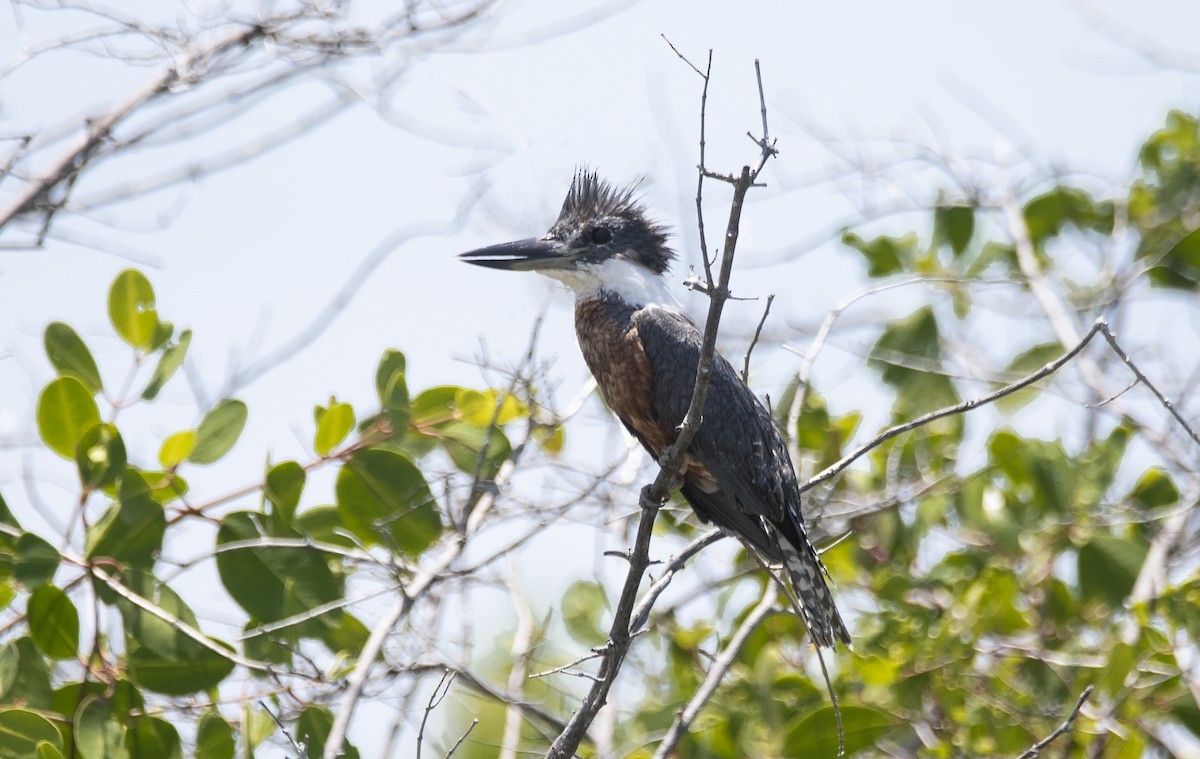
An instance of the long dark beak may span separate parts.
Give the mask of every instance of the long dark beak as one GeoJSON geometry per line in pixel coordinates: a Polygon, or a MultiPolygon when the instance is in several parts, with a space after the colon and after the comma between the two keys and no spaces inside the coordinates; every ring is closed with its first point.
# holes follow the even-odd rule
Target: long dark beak
{"type": "Polygon", "coordinates": [[[556,241],[537,238],[499,244],[460,254],[459,258],[469,263],[490,268],[517,271],[532,271],[559,268],[569,265],[570,258],[563,255],[562,245],[556,241]]]}

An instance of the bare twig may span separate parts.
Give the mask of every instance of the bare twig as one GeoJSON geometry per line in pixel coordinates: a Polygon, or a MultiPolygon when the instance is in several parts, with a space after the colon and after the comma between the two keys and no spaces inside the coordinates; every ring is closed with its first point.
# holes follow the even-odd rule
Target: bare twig
{"type": "Polygon", "coordinates": [[[1052,733],[1042,740],[1037,742],[1028,750],[1019,756],[1018,759],[1033,759],[1038,756],[1040,752],[1056,739],[1070,730],[1072,724],[1079,714],[1084,704],[1092,692],[1095,686],[1089,685],[1084,690],[1079,697],[1073,708],[1062,723],[1052,733]]]}
{"type": "Polygon", "coordinates": [[[54,189],[74,177],[90,155],[98,149],[119,123],[150,101],[168,92],[174,84],[192,75],[195,67],[219,58],[228,51],[247,46],[267,31],[261,25],[247,25],[207,46],[196,49],[191,54],[155,75],[138,90],[104,114],[87,122],[86,128],[62,155],[53,161],[38,179],[27,184],[0,213],[0,231],[15,217],[30,211],[54,189]]]}
{"type": "Polygon", "coordinates": [[[470,725],[464,733],[455,743],[446,754],[446,759],[450,759],[453,755],[464,742],[473,730],[479,724],[479,719],[473,719],[470,725]]]}
{"type": "MultiPolygon", "coordinates": [[[[422,752],[424,733],[429,716],[448,694],[456,676],[453,671],[447,670],[443,674],[431,694],[423,713],[416,738],[416,759],[420,759],[422,752]]],[[[336,743],[327,742],[325,753],[327,757],[331,755],[330,746],[334,748],[333,757],[340,755],[340,748],[341,740],[336,743]]]]}
{"type": "Polygon", "coordinates": [[[635,633],[641,630],[646,623],[653,605],[672,580],[674,576],[690,558],[707,546],[723,538],[725,534],[719,529],[712,529],[694,540],[668,561],[661,576],[648,588],[631,617],[630,630],[635,633]]]}
{"type": "Polygon", "coordinates": [[[674,755],[677,745],[704,707],[713,696],[723,677],[733,664],[746,640],[773,609],[778,595],[778,585],[769,581],[760,601],[739,626],[710,668],[702,684],[683,709],[679,712],[654,755],[654,759],[666,759],[674,755]]]}
{"type": "Polygon", "coordinates": [[[770,311],[775,295],[769,293],[766,303],[763,314],[757,326],[744,358],[744,364],[741,376],[743,382],[748,384],[749,376],[749,365],[752,352],[756,345],[761,335],[762,330],[770,311]]]}
{"type": "Polygon", "coordinates": [[[800,485],[800,492],[803,493],[840,474],[859,458],[888,440],[942,418],[966,412],[995,401],[1031,385],[1055,372],[1081,352],[1097,333],[1106,328],[1104,320],[1098,320],[1079,342],[1061,356],[1030,375],[984,396],[928,413],[906,423],[891,427],[870,441],[860,446],[829,467],[800,485]]]}

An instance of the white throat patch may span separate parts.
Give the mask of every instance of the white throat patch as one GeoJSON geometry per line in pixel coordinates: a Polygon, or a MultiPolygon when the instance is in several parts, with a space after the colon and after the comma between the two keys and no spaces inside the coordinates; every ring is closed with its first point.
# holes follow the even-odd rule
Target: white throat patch
{"type": "Polygon", "coordinates": [[[666,285],[665,279],[642,266],[621,258],[611,258],[598,264],[584,264],[573,270],[553,269],[538,272],[566,284],[574,293],[579,301],[596,297],[602,292],[612,293],[631,305],[637,306],[656,305],[679,309],[678,301],[673,297],[666,285]]]}

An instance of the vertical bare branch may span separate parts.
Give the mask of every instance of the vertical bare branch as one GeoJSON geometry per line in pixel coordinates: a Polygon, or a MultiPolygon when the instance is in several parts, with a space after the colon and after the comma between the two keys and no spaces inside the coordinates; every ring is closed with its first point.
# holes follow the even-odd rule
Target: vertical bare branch
{"type": "MultiPolygon", "coordinates": [[[[753,166],[744,166],[737,177],[714,175],[701,166],[700,174],[726,181],[734,186],[718,282],[707,290],[709,305],[695,383],[689,407],[674,443],[663,450],[659,457],[660,469],[655,481],[642,489],[639,499],[641,514],[633,547],[628,556],[629,567],[616,609],[595,681],[563,732],[555,740],[546,756],[553,759],[567,759],[572,756],[590,725],[606,702],[608,694],[625,659],[632,639],[630,623],[642,577],[649,564],[649,544],[658,509],[675,487],[686,452],[699,427],[711,377],[718,329],[725,302],[729,297],[729,287],[739,234],[740,222],[746,194],[753,186],[766,161],[776,153],[773,141],[765,134],[759,144],[761,153],[753,166]]],[[[761,94],[762,84],[760,73],[757,83],[761,94]]]]}

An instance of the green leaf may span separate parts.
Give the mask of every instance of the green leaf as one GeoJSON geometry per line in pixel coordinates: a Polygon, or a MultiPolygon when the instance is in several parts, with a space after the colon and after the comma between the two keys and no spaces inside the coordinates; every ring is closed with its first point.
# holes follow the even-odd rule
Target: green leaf
{"type": "Polygon", "coordinates": [[[1101,601],[1115,609],[1120,608],[1132,589],[1149,547],[1140,541],[1105,535],[1096,535],[1078,551],[1078,572],[1081,594],[1086,600],[1101,601]]]}
{"type": "Polygon", "coordinates": [[[27,532],[21,535],[16,544],[17,556],[14,567],[14,578],[28,589],[33,590],[52,580],[58,568],[61,558],[59,551],[51,544],[36,534],[27,532]]]}
{"type": "MultiPolygon", "coordinates": [[[[1017,355],[1006,368],[1005,380],[1016,381],[1035,372],[1061,356],[1064,350],[1061,344],[1057,342],[1037,344],[1017,355]]],[[[996,405],[1006,412],[1011,413],[1036,398],[1051,380],[1047,378],[998,400],[996,405]]]]}
{"type": "Polygon", "coordinates": [[[159,463],[167,470],[171,470],[179,466],[194,451],[196,440],[196,431],[188,429],[174,433],[166,438],[161,445],[158,457],[159,463]]]}
{"type": "Polygon", "coordinates": [[[610,607],[604,588],[597,583],[581,580],[573,583],[564,593],[561,609],[562,619],[568,633],[578,642],[588,645],[595,645],[603,642],[608,634],[600,628],[605,613],[610,607]]]}
{"type": "Polygon", "coordinates": [[[883,277],[903,270],[906,264],[911,264],[915,257],[914,249],[918,241],[916,234],[908,234],[901,238],[881,236],[871,240],[865,240],[853,232],[845,232],[842,237],[843,244],[856,249],[865,257],[868,263],[868,277],[883,277]]]}
{"type": "Polygon", "coordinates": [[[348,613],[343,613],[337,626],[323,628],[321,637],[329,650],[335,653],[344,653],[356,656],[366,643],[371,631],[359,620],[348,613]]]}
{"type": "Polygon", "coordinates": [[[46,660],[28,636],[11,641],[0,650],[0,704],[9,704],[20,703],[24,706],[35,709],[50,709],[53,699],[49,671],[46,660]]]}
{"type": "Polygon", "coordinates": [[[85,488],[94,489],[105,487],[115,482],[118,476],[124,471],[127,462],[125,446],[118,430],[113,424],[100,423],[91,427],[82,437],[77,448],[76,461],[81,483],[85,488]]]}
{"type": "Polygon", "coordinates": [[[345,439],[354,427],[355,417],[353,409],[350,404],[342,402],[334,402],[319,415],[314,440],[314,449],[318,456],[325,457],[329,455],[333,449],[345,439]]]}
{"type": "Polygon", "coordinates": [[[47,357],[59,376],[71,376],[79,380],[94,394],[102,388],[102,381],[99,370],[91,353],[87,346],[73,328],[63,322],[53,322],[47,326],[44,335],[44,344],[47,357]]]}
{"type": "MultiPolygon", "coordinates": [[[[838,742],[836,717],[833,706],[826,706],[796,721],[786,733],[783,755],[818,759],[838,757],[838,742]]],[[[891,714],[871,708],[848,705],[841,708],[845,740],[845,755],[850,756],[862,750],[875,746],[876,742],[899,724],[900,720],[891,714]]]]}
{"type": "Polygon", "coordinates": [[[372,545],[390,543],[397,549],[411,556],[419,555],[440,537],[442,526],[441,519],[429,487],[419,469],[406,457],[391,450],[374,449],[355,452],[337,474],[336,489],[338,507],[343,523],[363,541],[372,545]]]}
{"type": "Polygon", "coordinates": [[[463,389],[457,386],[437,386],[425,390],[418,394],[411,402],[411,413],[413,422],[425,425],[441,424],[457,418],[457,411],[454,405],[459,392],[463,389]]]}
{"type": "Polygon", "coordinates": [[[53,745],[45,741],[40,741],[37,746],[37,752],[34,759],[62,759],[62,754],[60,750],[53,745]]]}
{"type": "Polygon", "coordinates": [[[125,743],[126,728],[124,722],[127,716],[114,709],[112,701],[101,696],[94,695],[86,697],[75,714],[74,731],[75,741],[82,759],[129,759],[130,755],[125,743]]]}
{"type": "Polygon", "coordinates": [[[404,355],[398,351],[389,348],[384,354],[377,369],[375,381],[380,403],[390,425],[392,438],[398,440],[405,436],[411,421],[411,416],[408,390],[405,377],[406,363],[404,355]]]}
{"type": "Polygon", "coordinates": [[[161,547],[166,525],[166,520],[162,505],[153,499],[147,481],[134,470],[127,468],[122,478],[117,502],[113,504],[102,518],[88,530],[86,554],[91,559],[107,557],[119,563],[140,566],[150,566],[161,547]]]}
{"type": "Polygon", "coordinates": [[[167,347],[160,357],[149,382],[142,393],[142,398],[146,400],[152,400],[157,397],[163,386],[169,381],[184,362],[190,343],[192,335],[192,330],[184,330],[180,335],[178,342],[167,347]]]}
{"type": "Polygon", "coordinates": [[[195,759],[233,759],[236,747],[233,731],[228,722],[217,711],[208,711],[203,714],[199,720],[196,737],[196,746],[195,759]]]}
{"type": "Polygon", "coordinates": [[[100,422],[100,414],[91,392],[80,380],[72,376],[63,376],[48,383],[39,396],[36,413],[39,434],[48,447],[63,457],[73,461],[79,443],[86,431],[100,422]]]}
{"type": "MultiPolygon", "coordinates": [[[[872,350],[869,364],[880,370],[884,382],[898,390],[893,410],[898,418],[907,419],[929,411],[958,403],[959,396],[952,382],[942,371],[940,333],[935,315],[930,307],[923,307],[908,316],[889,323],[872,350]]],[[[962,421],[956,418],[950,422],[960,427],[962,421]]]]}
{"type": "Polygon", "coordinates": [[[1133,501],[1137,503],[1140,508],[1147,510],[1157,509],[1177,503],[1180,497],[1180,492],[1168,473],[1157,467],[1152,467],[1142,474],[1128,496],[1133,501]]]}
{"type": "Polygon", "coordinates": [[[273,466],[267,473],[265,480],[265,495],[273,507],[272,517],[278,520],[280,527],[290,526],[306,482],[306,472],[302,466],[294,461],[286,461],[273,466]]]}
{"type": "Polygon", "coordinates": [[[513,395],[505,393],[501,401],[501,393],[491,389],[482,392],[461,387],[454,398],[461,419],[470,424],[485,428],[493,424],[503,425],[529,414],[528,410],[523,403],[513,395]]]}
{"type": "Polygon", "coordinates": [[[934,239],[936,244],[948,244],[955,257],[961,256],[967,248],[974,234],[975,210],[972,206],[938,206],[934,212],[934,239]]]}
{"type": "Polygon", "coordinates": [[[161,332],[153,288],[142,273],[132,268],[120,273],[113,282],[109,292],[108,307],[109,316],[116,332],[130,346],[143,351],[150,349],[161,332]]]}
{"type": "Polygon", "coordinates": [[[1029,201],[1024,208],[1025,219],[1032,242],[1040,248],[1044,240],[1058,235],[1065,226],[1070,225],[1082,230],[1090,230],[1106,235],[1111,233],[1113,225],[1113,207],[1111,202],[1097,202],[1083,190],[1059,186],[1029,201]]]}
{"type": "MultiPolygon", "coordinates": [[[[325,744],[333,723],[333,713],[328,709],[318,705],[309,705],[303,709],[298,719],[295,732],[298,741],[307,745],[310,756],[317,757],[323,755],[325,744]]],[[[345,759],[359,759],[360,755],[357,749],[345,741],[339,756],[345,759]]]]}
{"type": "Polygon", "coordinates": [[[52,585],[46,584],[34,591],[28,600],[27,613],[31,638],[38,649],[46,656],[53,659],[74,659],[77,653],[79,642],[79,616],[75,605],[63,591],[52,585]]]}
{"type": "Polygon", "coordinates": [[[234,446],[244,427],[247,419],[247,406],[240,400],[228,399],[221,402],[206,415],[197,428],[195,445],[187,460],[192,463],[201,465],[214,463],[225,455],[234,446]]]}
{"type": "Polygon", "coordinates": [[[511,455],[512,447],[506,435],[498,428],[482,428],[466,422],[451,422],[440,427],[438,431],[441,445],[453,462],[462,472],[473,476],[478,472],[480,479],[489,480],[495,477],[504,461],[511,455]]]}
{"type": "Polygon", "coordinates": [[[165,720],[155,717],[144,716],[137,718],[127,735],[127,741],[130,755],[135,759],[182,759],[182,745],[177,729],[165,720]]]}
{"type": "MultiPolygon", "coordinates": [[[[119,603],[125,627],[128,670],[130,679],[143,688],[168,695],[183,696],[214,688],[232,672],[234,665],[227,657],[205,646],[180,630],[178,626],[122,598],[119,603]]],[[[168,616],[198,631],[199,625],[194,613],[174,591],[147,572],[134,572],[129,575],[128,583],[133,591],[157,607],[168,616]]],[[[227,649],[219,640],[208,639],[227,649]]]]}
{"type": "Polygon", "coordinates": [[[406,373],[406,360],[403,353],[394,349],[387,349],[382,356],[376,371],[375,381],[377,393],[381,402],[385,407],[389,396],[388,389],[393,383],[394,377],[398,374],[402,375],[406,373]]]}
{"type": "Polygon", "coordinates": [[[32,757],[41,757],[39,744],[48,744],[61,755],[63,745],[61,736],[52,722],[35,712],[19,708],[0,709],[0,759],[28,759],[32,757]]]}
{"type": "MultiPolygon", "coordinates": [[[[223,551],[216,558],[218,571],[226,590],[252,617],[266,623],[278,621],[340,599],[343,586],[331,571],[323,553],[313,548],[303,547],[272,547],[262,546],[223,551]]],[[[218,532],[217,543],[219,547],[235,542],[256,541],[269,536],[261,524],[264,515],[249,512],[236,512],[225,517],[218,532]]]]}

